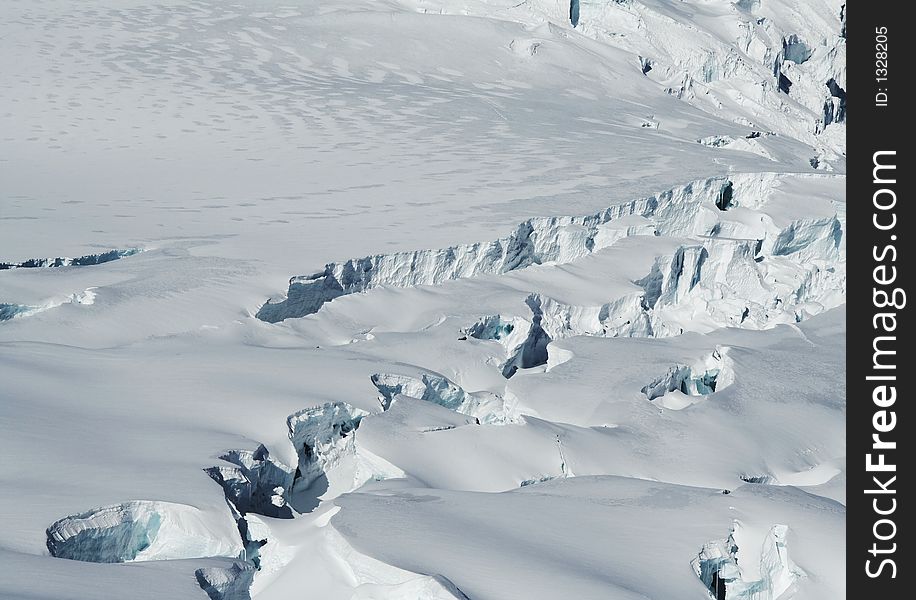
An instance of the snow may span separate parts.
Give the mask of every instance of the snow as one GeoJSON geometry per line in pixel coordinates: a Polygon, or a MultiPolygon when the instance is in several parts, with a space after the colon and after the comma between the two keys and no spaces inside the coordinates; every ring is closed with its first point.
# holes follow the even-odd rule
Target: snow
{"type": "Polygon", "coordinates": [[[744,527],[736,520],[727,539],[707,543],[692,563],[695,572],[714,597],[729,599],[776,599],[782,596],[795,585],[796,581],[805,575],[791,560],[788,555],[787,537],[788,527],[781,524],[773,525],[764,537],[760,551],[755,554],[747,549],[752,542],[744,527]]]}
{"type": "Polygon", "coordinates": [[[250,589],[255,570],[249,563],[236,562],[229,568],[212,567],[198,569],[195,573],[199,584],[212,600],[250,600],[250,589]]]}
{"type": "Polygon", "coordinates": [[[713,598],[768,600],[834,600],[845,597],[845,42],[841,1],[637,0],[571,3],[536,0],[368,0],[292,3],[281,0],[14,2],[0,7],[0,181],[0,596],[40,600],[136,598],[285,600],[292,597],[369,600],[713,598]]]}
{"type": "Polygon", "coordinates": [[[211,514],[203,513],[190,506],[150,501],[132,501],[124,504],[107,507],[62,519],[48,527],[48,548],[52,556],[92,562],[121,562],[221,556],[237,556],[241,551],[240,542],[234,538],[233,525],[227,512],[211,514]]]}
{"type": "MultiPolygon", "coordinates": [[[[697,555],[704,543],[688,548],[685,539],[699,537],[716,530],[728,532],[731,516],[755,515],[747,526],[756,532],[764,521],[785,518],[795,523],[789,533],[791,558],[808,575],[798,581],[799,591],[809,598],[843,597],[843,578],[811,583],[843,566],[842,509],[832,502],[812,499],[799,490],[763,494],[744,488],[726,496],[717,491],[630,479],[582,477],[539,484],[500,494],[421,489],[396,489],[384,494],[356,493],[338,501],[344,506],[331,524],[350,537],[356,549],[413,571],[443,573],[469,597],[516,599],[555,595],[574,590],[577,598],[704,597],[704,586],[682,559],[682,554],[697,555]],[[369,525],[382,506],[392,526],[385,540],[371,533],[369,525]],[[806,537],[836,546],[813,546],[794,543],[806,537]],[[824,529],[836,528],[832,537],[822,537],[824,529]],[[454,522],[461,523],[461,536],[455,535],[454,522]],[[524,578],[512,576],[523,567],[524,578]],[[568,535],[588,529],[589,535],[568,535]]],[[[754,537],[763,548],[763,534],[749,533],[748,547],[754,537]]]]}

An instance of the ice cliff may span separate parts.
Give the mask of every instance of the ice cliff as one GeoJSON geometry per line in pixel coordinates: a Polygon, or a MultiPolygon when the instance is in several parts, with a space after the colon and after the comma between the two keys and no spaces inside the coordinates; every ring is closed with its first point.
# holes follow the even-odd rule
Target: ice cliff
{"type": "MultiPolygon", "coordinates": [[[[533,218],[520,223],[509,236],[492,241],[438,249],[375,255],[327,264],[320,272],[291,278],[286,298],[278,302],[267,302],[256,312],[259,319],[271,322],[308,315],[318,311],[323,304],[341,296],[366,291],[379,286],[406,287],[421,285],[434,285],[457,279],[510,272],[536,264],[569,262],[612,244],[620,238],[621,232],[611,222],[629,215],[653,216],[658,214],[667,221],[682,215],[682,210],[671,210],[673,206],[681,206],[690,203],[713,203],[730,181],[723,178],[711,178],[680,186],[660,194],[619,204],[592,215],[533,218]]],[[[635,229],[622,235],[648,233],[643,229],[635,229]]]]}
{"type": "Polygon", "coordinates": [[[83,561],[108,563],[205,557],[238,557],[243,549],[229,513],[206,513],[190,506],[165,502],[139,500],[105,507],[64,518],[52,524],[47,531],[47,547],[52,556],[83,561]]]}
{"type": "MultiPolygon", "coordinates": [[[[632,336],[674,336],[686,330],[706,331],[721,326],[763,328],[784,322],[795,322],[842,303],[845,286],[845,243],[841,209],[832,217],[802,219],[778,226],[765,211],[768,196],[781,180],[778,174],[757,174],[700,180],[651,197],[619,204],[591,216],[532,218],[520,224],[510,236],[490,242],[439,249],[371,256],[327,265],[321,273],[291,278],[286,300],[263,304],[256,316],[270,322],[309,315],[334,298],[383,286],[404,287],[439,284],[450,280],[515,271],[532,265],[568,263],[614,244],[623,236],[656,235],[697,240],[659,258],[649,273],[635,283],[645,290],[639,298],[612,298],[603,306],[562,308],[547,298],[534,295],[527,302],[531,310],[530,325],[536,321],[543,334],[528,327],[524,342],[503,369],[508,377],[517,369],[543,363],[543,345],[558,337],[550,327],[560,316],[578,333],[632,336]],[[646,218],[652,225],[619,227],[615,221],[632,214],[646,218]],[[706,315],[701,320],[688,317],[696,312],[706,315]],[[741,213],[739,218],[725,217],[734,212],[741,213]]],[[[466,334],[472,337],[500,336],[506,344],[517,345],[521,331],[489,331],[494,327],[519,325],[477,323],[466,334]]]]}
{"type": "Polygon", "coordinates": [[[727,539],[708,542],[691,564],[697,576],[703,583],[714,600],[788,600],[786,593],[803,574],[789,558],[786,539],[788,526],[780,524],[773,525],[764,537],[762,547],[756,555],[739,545],[738,541],[743,533],[741,525],[736,521],[727,539]],[[759,569],[759,578],[747,575],[751,561],[756,563],[754,567],[759,569]]]}
{"type": "Polygon", "coordinates": [[[470,393],[441,375],[429,372],[414,376],[386,373],[375,374],[370,378],[380,394],[380,402],[387,411],[398,395],[402,395],[437,404],[454,411],[475,418],[478,422],[486,424],[503,424],[524,422],[515,409],[515,403],[502,396],[485,391],[470,393]]]}
{"type": "Polygon", "coordinates": [[[142,250],[138,248],[130,248],[126,249],[117,249],[95,254],[86,255],[74,258],[68,257],[34,258],[17,263],[7,262],[0,262],[0,270],[4,270],[24,268],[52,268],[72,266],[91,266],[109,262],[140,253],[142,250]]]}

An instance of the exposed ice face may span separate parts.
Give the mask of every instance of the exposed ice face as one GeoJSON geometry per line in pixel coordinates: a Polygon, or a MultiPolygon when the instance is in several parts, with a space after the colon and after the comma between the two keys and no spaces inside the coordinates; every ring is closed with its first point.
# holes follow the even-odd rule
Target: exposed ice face
{"type": "Polygon", "coordinates": [[[116,249],[97,254],[86,255],[74,258],[65,257],[43,258],[34,258],[18,263],[0,262],[0,270],[4,270],[22,268],[51,268],[71,266],[89,266],[101,264],[140,253],[142,250],[138,248],[129,248],[120,250],[116,249]]]}
{"type": "Polygon", "coordinates": [[[328,499],[357,489],[368,481],[401,477],[405,474],[393,464],[359,446],[356,433],[361,421],[370,414],[345,402],[332,402],[319,406],[303,410],[289,416],[287,420],[290,439],[298,456],[298,466],[294,478],[291,496],[294,510],[306,513],[316,507],[319,499],[328,499]]]}
{"type": "Polygon", "coordinates": [[[483,424],[501,424],[522,422],[522,417],[515,410],[514,403],[503,397],[486,391],[470,393],[441,375],[430,373],[422,373],[416,377],[397,374],[382,373],[371,376],[372,383],[379,390],[381,404],[387,409],[395,400],[398,394],[434,403],[459,413],[473,417],[483,424]]]}
{"type": "Polygon", "coordinates": [[[762,248],[764,252],[768,252],[774,256],[785,256],[795,254],[801,259],[828,260],[840,258],[840,251],[843,240],[843,230],[839,219],[835,217],[824,219],[807,219],[795,221],[781,231],[772,241],[772,245],[764,243],[762,248]]]}
{"type": "Polygon", "coordinates": [[[527,335],[519,344],[509,350],[509,358],[502,367],[503,377],[510,378],[520,369],[525,369],[548,364],[548,353],[547,346],[553,340],[543,327],[544,316],[539,295],[532,294],[525,300],[532,313],[531,320],[527,335]]]}
{"type": "Polygon", "coordinates": [[[510,338],[518,326],[519,319],[504,320],[500,315],[491,315],[483,318],[479,321],[465,330],[464,335],[477,339],[502,341],[510,338]]]}
{"type": "Polygon", "coordinates": [[[239,535],[243,545],[243,549],[239,556],[245,563],[249,564],[256,570],[260,570],[262,549],[270,543],[269,535],[270,531],[262,522],[252,515],[242,516],[235,510],[234,506],[230,504],[236,523],[239,535]]]}
{"type": "Polygon", "coordinates": [[[269,323],[316,313],[323,304],[341,296],[366,291],[379,286],[406,287],[421,285],[435,285],[457,279],[505,273],[539,264],[569,262],[612,244],[622,236],[646,234],[642,227],[620,229],[612,226],[613,221],[632,215],[648,216],[657,214],[665,221],[675,220],[682,225],[685,220],[682,212],[671,207],[691,203],[709,203],[723,194],[723,189],[731,183],[723,178],[710,178],[674,188],[653,196],[615,205],[592,215],[539,218],[530,219],[519,224],[511,235],[489,242],[483,242],[440,249],[379,255],[351,259],[342,263],[330,263],[319,273],[291,278],[286,298],[279,302],[268,302],[261,307],[255,316],[269,323]]]}
{"type": "Polygon", "coordinates": [[[792,34],[784,38],[783,43],[783,55],[785,60],[793,62],[797,64],[802,64],[810,58],[813,52],[810,46],[796,34],[792,34]]]}
{"type": "Polygon", "coordinates": [[[428,576],[420,575],[396,584],[385,584],[365,583],[360,585],[350,600],[403,600],[407,599],[430,600],[469,600],[467,596],[450,581],[446,577],[437,574],[428,576]]]}
{"type": "Polygon", "coordinates": [[[833,123],[841,123],[846,121],[846,111],[847,95],[845,90],[837,83],[835,79],[831,78],[825,83],[830,93],[830,97],[825,100],[823,112],[823,122],[825,127],[833,123]]]}
{"type": "Polygon", "coordinates": [[[499,315],[486,316],[465,330],[465,336],[480,340],[495,341],[501,344],[505,349],[507,358],[500,368],[504,377],[511,378],[519,369],[529,368],[546,364],[548,359],[547,346],[552,339],[543,329],[543,312],[541,308],[542,299],[537,294],[531,294],[525,302],[531,311],[530,318],[523,318],[518,316],[505,319],[499,315]]]}
{"type": "Polygon", "coordinates": [[[660,258],[648,276],[636,282],[645,289],[643,305],[649,313],[654,336],[675,335],[684,331],[707,331],[714,327],[733,326],[761,329],[784,323],[796,322],[843,303],[845,286],[844,236],[841,222],[835,218],[795,221],[774,236],[758,242],[736,240],[708,241],[701,244],[681,247],[672,255],[660,258]],[[705,313],[710,320],[691,320],[691,314],[705,313]]]}
{"type": "Polygon", "coordinates": [[[68,295],[66,297],[51,299],[39,305],[26,305],[10,303],[0,303],[0,322],[10,320],[16,318],[28,317],[66,304],[85,305],[89,305],[94,304],[97,294],[94,287],[90,287],[80,292],[76,292],[68,295]]]}
{"type": "Polygon", "coordinates": [[[528,314],[487,316],[465,330],[469,337],[495,341],[506,349],[502,373],[509,378],[520,368],[528,368],[549,363],[549,342],[579,335],[607,337],[669,337],[691,331],[705,333],[721,327],[760,329],[799,322],[845,302],[845,228],[839,216],[793,220],[781,228],[765,215],[751,221],[746,213],[767,203],[755,196],[754,188],[762,182],[737,177],[721,185],[716,196],[708,200],[718,211],[740,212],[738,220],[706,221],[702,205],[681,205],[657,213],[659,232],[675,235],[694,235],[698,241],[678,246],[672,253],[658,256],[648,274],[632,282],[644,290],[593,306],[572,305],[541,294],[531,294],[526,300],[528,314]]]}
{"type": "Polygon", "coordinates": [[[749,475],[745,474],[740,476],[741,480],[747,483],[756,484],[769,484],[774,482],[774,478],[770,476],[766,475],[749,475]]]}
{"type": "Polygon", "coordinates": [[[255,570],[251,564],[246,562],[237,562],[228,568],[213,567],[196,569],[195,575],[200,586],[207,594],[211,600],[250,600],[251,596],[249,591],[254,578],[255,570]]]}
{"type": "Polygon", "coordinates": [[[846,39],[847,15],[846,12],[846,5],[845,3],[841,5],[840,12],[841,27],[840,36],[844,39],[846,39]]]}
{"type": "MultiPolygon", "coordinates": [[[[698,139],[697,142],[705,146],[736,151],[750,152],[761,156],[770,160],[776,160],[770,152],[765,147],[762,143],[763,138],[773,136],[772,132],[762,133],[758,131],[754,131],[742,137],[737,137],[726,135],[716,135],[698,139]]],[[[720,210],[727,210],[727,208],[720,207],[720,210]]]]}
{"type": "Polygon", "coordinates": [[[370,414],[366,411],[352,406],[344,402],[334,402],[300,411],[289,416],[287,420],[290,439],[299,457],[296,475],[296,485],[307,488],[318,478],[340,462],[343,457],[355,455],[355,439],[353,435],[362,418],[370,414]]]}
{"type": "Polygon", "coordinates": [[[255,451],[236,450],[225,453],[220,458],[236,466],[217,466],[206,469],[207,474],[223,487],[227,497],[243,516],[249,512],[277,518],[292,518],[292,511],[287,502],[287,496],[293,482],[293,469],[271,458],[267,449],[261,444],[255,451]]]}
{"type": "Polygon", "coordinates": [[[157,501],[133,501],[105,507],[61,519],[47,529],[47,546],[52,556],[90,562],[108,563],[222,556],[227,557],[238,557],[243,550],[233,522],[228,514],[205,513],[191,506],[157,501]]]}
{"type": "Polygon", "coordinates": [[[56,522],[48,531],[48,548],[53,556],[69,559],[111,563],[133,561],[141,552],[148,549],[158,534],[162,519],[160,514],[153,510],[143,510],[139,507],[127,506],[118,506],[87,513],[56,522]]]}
{"type": "Polygon", "coordinates": [[[734,381],[734,373],[731,366],[731,361],[727,355],[727,348],[718,348],[712,353],[692,366],[679,364],[671,367],[665,375],[654,380],[641,389],[650,401],[658,400],[657,404],[673,410],[679,410],[697,402],[701,398],[723,389],[734,381]]]}
{"type": "Polygon", "coordinates": [[[547,363],[545,349],[550,340],[576,335],[663,337],[690,331],[706,332],[724,326],[760,329],[798,321],[843,303],[845,292],[845,237],[841,209],[832,217],[804,218],[778,225],[765,211],[773,190],[783,183],[778,174],[736,174],[729,177],[700,180],[655,196],[618,205],[593,216],[532,219],[520,225],[513,236],[488,244],[475,244],[438,250],[375,256],[328,266],[321,275],[292,279],[287,300],[265,304],[258,316],[270,322],[309,313],[331,298],[323,294],[333,279],[334,297],[367,290],[380,285],[399,287],[442,283],[453,279],[508,272],[536,264],[571,262],[612,245],[623,236],[655,235],[696,239],[657,259],[649,274],[634,282],[645,290],[642,297],[619,297],[599,306],[571,306],[536,293],[528,299],[530,316],[487,317],[467,329],[466,336],[499,341],[508,351],[503,373],[510,377],[516,370],[547,363]],[[642,217],[649,226],[618,225],[628,215],[642,217]],[[519,318],[528,323],[521,329],[519,318]]]}
{"type": "Polygon", "coordinates": [[[707,543],[691,563],[697,576],[704,584],[713,600],[789,600],[784,595],[804,573],[789,559],[786,538],[788,526],[780,524],[773,525],[764,537],[762,547],[758,554],[754,555],[738,544],[743,532],[740,524],[736,521],[728,538],[724,540],[715,540],[707,543]],[[759,559],[759,577],[748,574],[750,560],[759,559]]]}
{"type": "MultiPolygon", "coordinates": [[[[135,282],[100,292],[96,309],[70,307],[4,327],[3,397],[30,397],[20,373],[41,372],[33,402],[15,403],[5,433],[20,471],[55,463],[76,474],[81,457],[108,456],[124,484],[91,474],[81,482],[113,502],[139,482],[174,483],[175,457],[156,450],[168,436],[187,476],[199,478],[203,492],[218,492],[199,470],[230,439],[258,435],[250,398],[259,395],[257,411],[284,419],[289,395],[346,400],[370,410],[365,377],[380,370],[416,375],[402,390],[430,398],[412,403],[387,381],[388,413],[339,422],[314,414],[320,433],[297,449],[325,476],[350,491],[364,479],[397,472],[361,451],[368,446],[410,472],[410,481],[371,485],[341,501],[366,518],[348,534],[368,554],[373,536],[385,538],[372,555],[426,573],[445,573],[477,598],[603,597],[633,595],[672,599],[702,591],[685,564],[711,534],[690,535],[731,511],[704,492],[680,508],[684,492],[664,480],[719,482],[761,464],[786,466],[795,451],[813,449],[812,464],[841,453],[834,405],[811,391],[836,379],[804,363],[778,384],[809,386],[784,403],[715,402],[678,414],[655,410],[636,392],[675,364],[692,370],[655,402],[669,404],[679,394],[723,389],[723,370],[683,360],[746,337],[719,331],[713,344],[696,336],[645,344],[660,349],[700,340],[616,386],[577,370],[577,395],[551,394],[565,407],[520,427],[471,426],[461,409],[498,423],[511,401],[472,390],[549,388],[568,372],[545,373],[568,353],[572,367],[587,362],[592,373],[616,371],[632,357],[630,340],[558,340],[572,336],[664,336],[731,325],[750,328],[806,318],[842,301],[845,267],[831,253],[829,223],[772,221],[761,190],[779,179],[763,176],[710,179],[710,189],[623,203],[606,221],[599,207],[692,178],[749,170],[806,169],[808,156],[817,154],[816,167],[844,169],[837,136],[845,131],[845,49],[828,34],[845,27],[845,9],[783,0],[719,0],[587,2],[407,0],[341,3],[194,2],[163,8],[145,3],[49,0],[0,26],[21,56],[2,101],[39,98],[9,121],[26,161],[10,170],[15,218],[34,213],[35,238],[61,233],[65,245],[89,229],[148,240],[185,236],[210,245],[147,267],[144,257],[87,269],[31,269],[3,279],[90,277],[124,269],[135,282]],[[335,299],[378,287],[434,284],[477,275],[483,308],[454,295],[441,313],[464,324],[495,314],[463,347],[452,338],[458,325],[424,331],[367,309],[375,343],[281,351],[302,330],[238,321],[238,305],[255,306],[269,281],[315,271],[290,285],[289,300],[262,308],[266,321],[320,312],[303,322],[331,330],[344,309],[390,293],[335,299]],[[495,281],[521,269],[560,271],[550,264],[586,260],[626,237],[657,235],[628,258],[640,264],[612,293],[599,282],[586,294],[552,295],[533,284],[507,296],[495,281]],[[395,454],[404,440],[370,446],[371,424],[408,407],[416,424],[435,431],[421,453],[432,478],[395,454]],[[500,488],[572,474],[608,473],[654,478],[662,494],[619,493],[626,480],[570,494],[586,476],[505,494],[458,494],[462,488],[500,488]],[[83,222],[68,224],[63,198],[38,199],[51,189],[86,199],[83,222]],[[739,442],[742,460],[705,450],[718,433],[739,442]],[[63,150],[86,177],[46,178],[63,150]],[[85,401],[68,413],[67,381],[82,372],[85,401]],[[87,447],[117,448],[133,425],[143,429],[124,454],[86,452],[87,447]],[[762,448],[760,462],[746,449],[776,430],[782,448],[762,448]],[[46,444],[31,444],[35,423],[59,422],[46,444]],[[136,343],[108,344],[104,332],[113,323],[136,343]],[[512,224],[555,209],[585,216],[543,217],[515,230],[512,224]],[[511,502],[518,495],[552,498],[538,509],[511,502]],[[105,419],[115,421],[87,445],[79,437],[105,419]],[[453,12],[483,12],[487,18],[434,16],[438,4],[453,12]],[[170,429],[177,398],[196,398],[181,405],[183,427],[170,429]],[[424,371],[447,373],[453,381],[424,381],[424,371]],[[607,538],[638,541],[597,550],[607,538]],[[640,50],[608,53],[604,42],[640,50]],[[173,322],[165,332],[150,332],[155,321],[173,322]],[[425,520],[416,513],[454,504],[425,520]],[[610,519],[595,498],[622,514],[610,519]],[[648,288],[627,285],[651,273],[648,288]],[[275,265],[305,262],[278,275],[275,265]],[[477,361],[491,347],[498,360],[477,361]],[[456,492],[453,504],[434,488],[456,492]],[[36,334],[61,344],[33,343],[36,334]],[[665,537],[643,534],[647,523],[665,537]],[[36,40],[50,52],[29,52],[36,40]],[[397,248],[447,248],[392,253],[397,248]]],[[[254,513],[285,515],[291,504],[288,468],[247,451],[233,454],[213,473],[239,511],[235,536],[250,564],[266,564],[276,534],[308,529],[309,521],[258,520],[254,513]]],[[[325,598],[463,598],[446,579],[405,573],[375,580],[358,574],[325,598]]],[[[287,585],[307,595],[321,585],[304,566],[339,558],[301,537],[302,562],[282,575],[287,585]]],[[[244,565],[205,574],[200,584],[212,595],[246,597],[252,569],[244,565]]],[[[19,550],[51,521],[0,509],[10,523],[0,551],[19,550]]],[[[14,555],[51,581],[70,570],[74,587],[100,569],[39,556],[14,555]]],[[[165,535],[165,522],[139,519],[109,537],[125,539],[126,554],[165,535]]],[[[34,486],[14,485],[3,506],[19,506],[46,492],[39,476],[34,486]]],[[[400,293],[405,311],[427,312],[426,299],[448,289],[400,293]]],[[[58,517],[80,509],[72,488],[54,500],[58,517]]],[[[196,506],[201,489],[176,485],[169,499],[196,506]]],[[[49,295],[19,296],[15,285],[3,299],[37,308],[49,295]]],[[[827,561],[818,578],[830,599],[837,564],[827,561]]],[[[27,229],[3,215],[8,246],[27,229]]],[[[804,324],[779,339],[791,348],[811,331],[804,324]]],[[[113,576],[98,585],[153,596],[156,590],[125,587],[113,576]]],[[[163,573],[160,565],[102,570],[163,573]]],[[[777,515],[760,521],[802,524],[802,517],[777,515]]],[[[185,591],[194,567],[176,564],[185,591]]],[[[67,294],[105,279],[48,291],[67,294]]],[[[808,525],[810,531],[837,531],[836,525],[808,525]]],[[[800,544],[797,559],[815,577],[800,544]]],[[[791,504],[817,504],[799,492],[791,504]]],[[[820,505],[802,514],[819,521],[820,505]]]]}
{"type": "Polygon", "coordinates": [[[35,311],[39,307],[8,303],[0,303],[0,321],[6,321],[21,316],[26,316],[35,311]]]}
{"type": "Polygon", "coordinates": [[[734,184],[729,180],[722,188],[715,202],[717,208],[721,211],[727,210],[735,206],[733,201],[734,191],[734,184]]]}
{"type": "MultiPolygon", "coordinates": [[[[658,257],[647,275],[633,282],[643,290],[594,306],[574,306],[537,293],[527,299],[529,315],[487,317],[470,328],[482,338],[497,338],[498,327],[512,323],[512,333],[498,335],[497,341],[506,348],[505,374],[511,376],[515,369],[545,364],[549,341],[580,335],[608,337],[668,337],[690,331],[705,333],[720,327],[764,329],[785,323],[796,323],[845,302],[845,230],[839,216],[791,221],[781,229],[765,216],[752,226],[743,220],[707,223],[701,213],[678,209],[659,222],[659,231],[677,235],[700,231],[697,242],[679,246],[672,252],[658,257]]],[[[709,202],[726,207],[753,208],[753,199],[742,194],[750,186],[744,181],[730,193],[724,192],[709,202]]],[[[720,190],[733,189],[724,185],[720,190]]]]}

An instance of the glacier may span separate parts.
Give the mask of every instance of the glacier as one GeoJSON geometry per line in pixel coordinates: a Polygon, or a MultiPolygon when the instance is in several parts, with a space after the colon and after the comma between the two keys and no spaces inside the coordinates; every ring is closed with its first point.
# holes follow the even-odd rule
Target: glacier
{"type": "Polygon", "coordinates": [[[513,271],[537,264],[566,261],[580,257],[602,247],[602,226],[620,217],[637,214],[647,216],[674,204],[697,201],[719,194],[728,180],[712,179],[690,183],[649,198],[642,198],[590,215],[532,219],[519,224],[511,235],[489,242],[448,248],[351,259],[343,263],[331,263],[315,274],[291,278],[286,299],[279,302],[267,302],[257,312],[258,319],[273,322],[314,313],[325,303],[344,295],[365,291],[381,285],[399,286],[434,285],[450,280],[513,271]]]}
{"type": "Polygon", "coordinates": [[[470,393],[441,375],[433,373],[421,373],[418,377],[386,373],[373,374],[371,379],[374,386],[378,389],[382,406],[386,411],[396,401],[398,396],[405,396],[433,403],[454,411],[474,418],[478,423],[495,424],[520,423],[524,420],[514,409],[512,401],[497,394],[484,391],[470,393]]]}
{"type": "MultiPolygon", "coordinates": [[[[780,229],[765,213],[766,185],[778,185],[780,177],[772,175],[698,181],[652,197],[612,207],[596,215],[533,220],[520,224],[512,236],[486,244],[354,259],[342,264],[331,263],[319,274],[291,278],[286,300],[264,304],[256,315],[269,323],[312,314],[333,299],[383,286],[437,285],[449,280],[515,271],[534,265],[569,262],[615,244],[621,235],[606,235],[607,226],[623,216],[637,215],[654,220],[654,234],[667,236],[694,235],[703,239],[703,246],[683,246],[669,259],[662,259],[640,283],[646,290],[643,303],[646,310],[680,305],[688,295],[699,296],[696,301],[726,305],[736,303],[725,296],[733,293],[754,304],[727,316],[711,306],[706,309],[719,324],[764,327],[789,319],[798,320],[841,301],[842,295],[832,299],[822,297],[845,288],[845,269],[827,270],[826,262],[844,265],[845,247],[841,214],[821,219],[799,219],[780,229]],[[765,210],[758,226],[735,220],[722,220],[702,208],[712,203],[721,211],[734,207],[765,210]],[[690,277],[682,277],[683,269],[694,269],[690,277]],[[775,295],[770,289],[769,281],[778,286],[775,295]],[[700,269],[707,260],[706,274],[700,269]]],[[[646,335],[665,335],[673,328],[662,322],[645,331],[646,335]]],[[[644,235],[646,230],[626,228],[626,235],[644,235]]]]}
{"type": "Polygon", "coordinates": [[[48,0],[0,8],[2,172],[0,247],[0,451],[9,459],[0,491],[0,588],[6,596],[38,600],[93,599],[282,600],[300,596],[335,600],[600,599],[835,600],[845,598],[846,400],[843,382],[846,354],[846,3],[842,0],[612,0],[601,2],[526,0],[330,0],[322,3],[48,0]],[[72,475],[49,494],[47,472],[72,475]]]}

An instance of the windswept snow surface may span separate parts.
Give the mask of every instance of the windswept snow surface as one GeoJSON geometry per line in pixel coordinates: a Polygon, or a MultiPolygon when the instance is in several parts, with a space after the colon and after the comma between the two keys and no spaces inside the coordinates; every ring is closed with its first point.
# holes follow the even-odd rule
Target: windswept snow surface
{"type": "Polygon", "coordinates": [[[0,6],[0,461],[0,597],[36,600],[116,599],[535,600],[539,599],[834,600],[845,597],[845,11],[842,1],[616,0],[571,3],[536,0],[177,1],[11,0],[0,6]]]}

